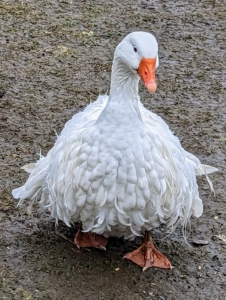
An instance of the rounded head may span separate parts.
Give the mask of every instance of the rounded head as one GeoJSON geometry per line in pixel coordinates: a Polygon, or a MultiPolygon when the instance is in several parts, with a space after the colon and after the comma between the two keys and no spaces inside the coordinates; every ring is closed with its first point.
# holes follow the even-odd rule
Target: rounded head
{"type": "Polygon", "coordinates": [[[120,42],[115,51],[115,58],[119,60],[130,70],[134,73],[135,72],[139,74],[144,83],[146,87],[151,93],[155,92],[157,85],[155,77],[155,71],[159,65],[158,52],[158,45],[156,39],[151,33],[138,31],[137,32],[133,32],[128,35],[120,42]]]}

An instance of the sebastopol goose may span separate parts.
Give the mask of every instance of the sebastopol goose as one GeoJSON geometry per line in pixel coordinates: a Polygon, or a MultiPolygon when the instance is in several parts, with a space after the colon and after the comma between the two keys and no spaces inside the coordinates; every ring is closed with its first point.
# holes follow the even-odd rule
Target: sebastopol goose
{"type": "Polygon", "coordinates": [[[145,270],[151,267],[171,268],[171,264],[167,258],[155,248],[149,231],[163,224],[168,227],[174,228],[180,223],[184,229],[191,216],[200,217],[203,212],[203,205],[199,195],[196,176],[205,174],[212,190],[213,186],[207,175],[218,170],[213,167],[204,165],[192,154],[183,149],[178,138],[171,132],[168,126],[159,116],[145,108],[140,101],[138,89],[140,77],[149,92],[154,93],[157,87],[155,72],[159,64],[157,41],[153,35],[147,32],[132,32],[124,38],[116,48],[113,61],[109,96],[105,95],[99,96],[95,102],[87,106],[85,110],[76,114],[65,125],[52,148],[45,157],[41,156],[37,162],[23,167],[30,174],[28,180],[24,185],[12,191],[13,197],[20,199],[19,205],[27,198],[39,202],[42,207],[49,210],[56,223],[61,220],[68,226],[79,221],[83,224],[76,234],[74,242],[78,247],[95,247],[104,250],[109,237],[122,237],[131,240],[144,234],[144,240],[141,247],[123,256],[140,266],[145,270]]]}

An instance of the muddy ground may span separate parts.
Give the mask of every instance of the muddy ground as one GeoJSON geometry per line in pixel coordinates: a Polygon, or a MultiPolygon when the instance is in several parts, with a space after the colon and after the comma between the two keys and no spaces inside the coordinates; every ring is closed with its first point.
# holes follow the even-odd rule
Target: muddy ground
{"type": "MultiPolygon", "coordinates": [[[[180,1],[131,1],[100,0],[96,1],[54,0],[32,0],[15,1],[0,0],[0,107],[1,129],[0,133],[1,179],[0,214],[0,299],[38,299],[115,300],[119,299],[140,300],[207,299],[226,300],[226,243],[215,236],[226,235],[226,177],[225,173],[226,127],[226,75],[225,2],[220,0],[180,1]],[[17,209],[17,202],[12,199],[11,190],[25,182],[27,175],[20,167],[25,164],[36,160],[41,149],[44,156],[53,145],[56,132],[60,132],[64,124],[72,115],[92,101],[101,93],[105,93],[109,87],[111,64],[114,48],[127,33],[137,29],[151,31],[156,35],[160,46],[160,66],[157,73],[158,81],[158,92],[152,97],[141,86],[141,97],[146,106],[163,117],[182,141],[184,147],[196,155],[205,163],[218,167],[220,171],[210,176],[215,188],[216,196],[211,196],[205,178],[199,179],[200,191],[204,204],[204,215],[199,219],[192,219],[189,241],[196,239],[208,241],[208,245],[187,245],[184,241],[180,229],[164,239],[160,229],[152,233],[156,244],[175,266],[172,270],[151,269],[143,274],[139,267],[128,261],[122,260],[124,254],[139,245],[140,238],[133,242],[115,239],[110,240],[107,251],[78,251],[71,243],[55,233],[54,221],[47,213],[35,206],[34,223],[27,213],[27,205],[17,209]]],[[[62,222],[57,230],[72,240],[77,228],[67,228],[62,222]]]]}

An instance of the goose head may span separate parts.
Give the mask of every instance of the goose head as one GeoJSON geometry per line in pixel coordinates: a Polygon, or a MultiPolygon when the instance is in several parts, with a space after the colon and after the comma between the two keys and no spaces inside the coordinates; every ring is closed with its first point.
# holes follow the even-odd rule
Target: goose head
{"type": "Polygon", "coordinates": [[[145,86],[151,94],[156,91],[157,87],[155,72],[159,64],[158,53],[158,45],[156,40],[154,36],[147,32],[137,32],[133,32],[126,36],[119,44],[116,48],[114,55],[114,61],[116,61],[125,69],[125,73],[129,76],[133,76],[134,75],[140,77],[144,83],[145,86]]]}

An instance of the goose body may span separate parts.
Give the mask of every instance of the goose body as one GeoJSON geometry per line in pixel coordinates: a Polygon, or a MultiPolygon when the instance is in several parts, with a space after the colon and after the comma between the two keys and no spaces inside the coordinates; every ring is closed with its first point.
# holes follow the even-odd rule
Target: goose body
{"type": "Polygon", "coordinates": [[[138,95],[138,84],[140,77],[151,92],[156,91],[155,78],[145,80],[146,68],[140,76],[139,70],[142,58],[151,58],[155,61],[154,71],[158,66],[158,48],[156,40],[151,34],[143,32],[134,32],[129,35],[120,43],[116,49],[113,62],[110,94],[101,96],[83,111],[75,115],[66,123],[64,128],[46,157],[41,157],[33,166],[25,166],[30,175],[27,181],[23,186],[13,190],[13,196],[22,200],[28,198],[39,201],[42,206],[50,211],[56,222],[60,219],[69,225],[81,220],[84,232],[93,232],[107,237],[113,236],[131,239],[163,223],[167,226],[173,226],[179,223],[186,225],[192,215],[200,217],[203,211],[203,205],[199,195],[196,176],[217,171],[214,167],[202,165],[198,158],[184,150],[179,140],[170,130],[167,124],[157,115],[144,108],[138,95]]]}

